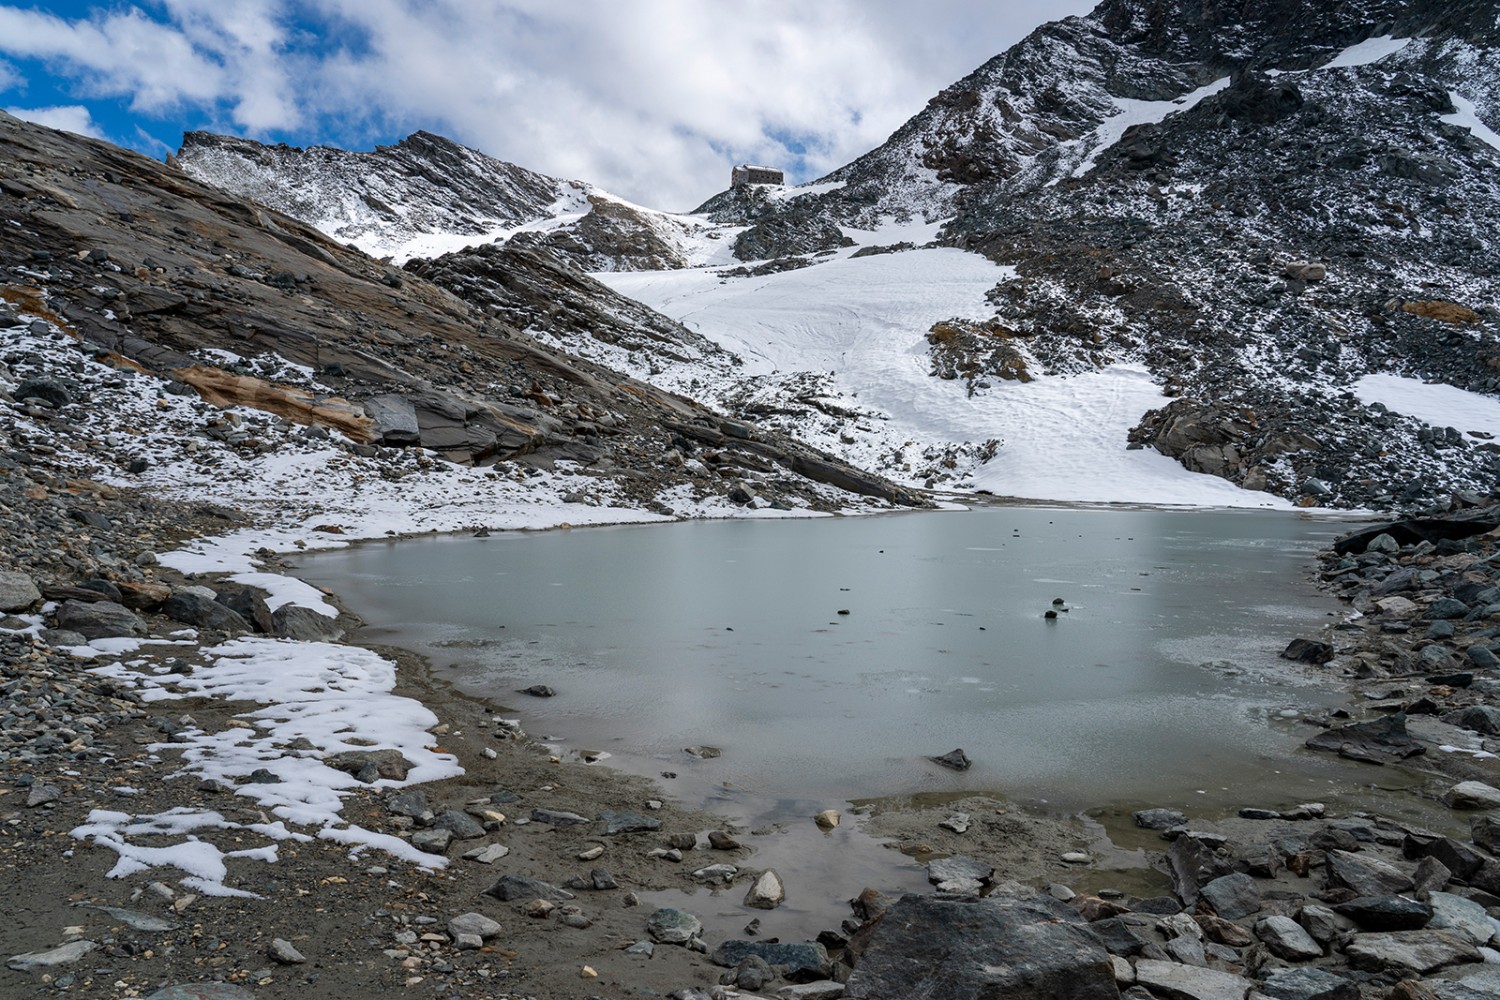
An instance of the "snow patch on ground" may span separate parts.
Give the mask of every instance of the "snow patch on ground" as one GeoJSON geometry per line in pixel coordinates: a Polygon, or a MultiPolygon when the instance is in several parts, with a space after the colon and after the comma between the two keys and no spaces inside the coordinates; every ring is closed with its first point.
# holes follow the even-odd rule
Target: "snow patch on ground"
{"type": "Polygon", "coordinates": [[[1441,116],[1443,122],[1468,129],[1475,138],[1500,152],[1500,136],[1482,121],[1478,118],[1477,109],[1474,103],[1456,92],[1450,92],[1450,99],[1458,110],[1453,114],[1441,116]]]}
{"type": "Polygon", "coordinates": [[[1119,141],[1127,130],[1134,126],[1159,123],[1171,114],[1191,109],[1203,100],[1228,87],[1231,78],[1224,77],[1174,100],[1160,101],[1148,101],[1118,97],[1111,97],[1119,112],[1108,118],[1088,137],[1077,142],[1088,143],[1091,150],[1089,154],[1072,172],[1073,178],[1082,177],[1095,166],[1100,155],[1119,141]]]}
{"type": "MultiPolygon", "coordinates": [[[[926,447],[999,441],[998,455],[968,485],[1027,499],[1221,506],[1286,507],[1286,502],[1266,494],[1244,491],[1225,480],[1188,472],[1179,463],[1151,451],[1126,451],[1126,432],[1147,411],[1166,402],[1143,370],[1119,366],[1089,376],[1040,378],[1028,384],[1002,383],[969,397],[963,382],[934,379],[925,336],[934,324],[947,319],[991,316],[985,293],[1015,272],[980,256],[946,247],[859,258],[841,257],[811,267],[764,276],[727,279],[703,269],[597,275],[617,291],[646,303],[744,358],[743,376],[769,386],[797,371],[823,375],[839,404],[862,414],[825,428],[809,424],[797,430],[804,438],[859,465],[901,478],[904,458],[890,466],[890,455],[910,456],[926,447]]],[[[701,378],[695,393],[712,398],[733,388],[701,378]]],[[[868,233],[872,241],[890,241],[892,232],[868,233]]],[[[917,223],[925,233],[938,225],[917,223]]]]}
{"type": "Polygon", "coordinates": [[[1357,397],[1366,404],[1380,403],[1390,410],[1439,428],[1451,426],[1470,436],[1500,437],[1500,400],[1445,384],[1428,384],[1416,379],[1386,374],[1365,375],[1352,388],[1357,397]]]}
{"type": "Polygon", "coordinates": [[[1366,65],[1376,62],[1405,48],[1413,40],[1409,38],[1395,38],[1389,34],[1370,38],[1347,48],[1324,65],[1324,69],[1354,67],[1366,65]]]}

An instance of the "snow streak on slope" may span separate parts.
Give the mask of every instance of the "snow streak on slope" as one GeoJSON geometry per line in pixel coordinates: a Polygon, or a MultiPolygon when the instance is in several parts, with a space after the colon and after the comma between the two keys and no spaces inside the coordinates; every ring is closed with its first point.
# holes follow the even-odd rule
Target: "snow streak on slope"
{"type": "Polygon", "coordinates": [[[1364,375],[1352,389],[1363,402],[1382,404],[1391,411],[1415,418],[1437,428],[1454,427],[1460,432],[1485,439],[1500,437],[1500,400],[1445,384],[1428,384],[1416,379],[1384,374],[1364,375]]]}
{"type": "MultiPolygon", "coordinates": [[[[1143,370],[1120,367],[1072,378],[1042,378],[1029,384],[1009,383],[971,398],[962,383],[933,378],[926,336],[933,324],[950,318],[990,316],[985,294],[1012,271],[957,249],[933,248],[858,258],[844,256],[809,268],[763,276],[728,279],[708,270],[596,275],[616,290],[646,303],[743,357],[749,379],[769,386],[793,371],[825,373],[843,408],[860,410],[835,427],[799,427],[805,438],[862,466],[912,479],[908,458],[928,447],[999,440],[998,455],[971,480],[974,487],[1031,499],[1229,506],[1286,506],[1270,495],[1244,491],[1223,480],[1189,473],[1175,462],[1151,451],[1126,451],[1126,431],[1163,398],[1143,370]]],[[[728,391],[723,385],[707,387],[708,393],[728,391]]]]}
{"type": "Polygon", "coordinates": [[[1107,119],[1087,138],[1074,145],[1089,150],[1088,154],[1070,175],[1076,178],[1082,177],[1095,166],[1101,154],[1116,144],[1131,126],[1160,123],[1170,114],[1189,110],[1205,99],[1221,91],[1229,85],[1231,78],[1227,76],[1174,100],[1150,101],[1113,97],[1119,113],[1107,119]]]}

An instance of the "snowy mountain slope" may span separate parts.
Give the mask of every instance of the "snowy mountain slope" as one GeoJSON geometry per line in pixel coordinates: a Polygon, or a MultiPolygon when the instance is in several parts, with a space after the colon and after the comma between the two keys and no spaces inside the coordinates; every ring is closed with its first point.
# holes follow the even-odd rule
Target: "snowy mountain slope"
{"type": "MultiPolygon", "coordinates": [[[[1490,491],[1500,450],[1482,428],[1438,426],[1363,398],[1354,387],[1371,373],[1440,381],[1472,393],[1500,392],[1495,295],[1500,41],[1495,3],[1277,0],[1255,5],[1186,0],[1106,0],[1092,14],[1047,25],[939,94],[881,146],[817,183],[791,189],[755,186],[716,196],[694,217],[657,214],[589,190],[593,210],[569,209],[503,233],[511,248],[565,270],[583,269],[672,319],[566,299],[567,323],[525,324],[541,305],[535,293],[510,287],[499,251],[464,251],[413,265],[459,295],[537,330],[547,342],[701,400],[728,416],[763,420],[907,483],[1011,491],[1043,498],[1149,498],[1162,502],[1264,502],[1262,489],[1294,502],[1341,506],[1420,505],[1455,489],[1490,491]]],[[[587,300],[596,293],[558,270],[547,281],[587,300]]]]}
{"type": "Polygon", "coordinates": [[[417,132],[398,143],[363,153],[319,146],[304,149],[200,132],[187,132],[174,162],[199,180],[282,211],[376,257],[405,261],[520,237],[526,245],[571,261],[582,270],[655,269],[683,266],[696,258],[703,221],[636,206],[584,182],[553,179],[426,132],[417,132]]]}

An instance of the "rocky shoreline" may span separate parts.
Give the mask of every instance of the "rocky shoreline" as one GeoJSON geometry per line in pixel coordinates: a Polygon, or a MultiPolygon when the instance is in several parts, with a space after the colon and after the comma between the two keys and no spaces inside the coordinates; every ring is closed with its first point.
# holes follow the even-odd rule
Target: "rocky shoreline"
{"type": "MultiPolygon", "coordinates": [[[[855,898],[847,922],[808,942],[706,935],[694,910],[706,891],[773,904],[780,880],[757,868],[747,832],[678,808],[648,782],[549,756],[504,712],[443,687],[413,656],[338,643],[352,622],[311,588],[279,575],[276,551],[412,529],[431,511],[377,532],[355,510],[376,482],[423,483],[451,498],[482,473],[430,463],[409,452],[343,452],[283,420],[252,428],[271,454],[310,454],[325,494],[260,499],[247,489],[244,426],[205,402],[157,394],[160,417],[221,429],[185,451],[201,476],[187,486],[131,486],[105,457],[136,414],[123,401],[143,395],[122,366],[76,352],[45,318],[21,315],[4,362],[9,425],[0,461],[0,599],[5,699],[0,853],[17,878],[0,890],[11,918],[0,937],[16,995],[185,996],[160,990],[212,982],[197,995],[361,997],[389,991],[459,997],[701,996],[730,987],[744,996],[896,997],[939,982],[945,995],[1200,996],[1467,998],[1494,994],[1491,908],[1500,907],[1495,761],[1484,740],[1495,734],[1496,521],[1488,507],[1358,532],[1322,559],[1322,578],[1360,614],[1287,650],[1311,672],[1352,685],[1360,718],[1327,718],[1309,743],[1372,767],[1406,767],[1417,795],[1478,817],[1468,838],[1446,837],[1375,815],[1330,815],[1315,804],[1206,818],[1143,812],[1149,856],[1162,870],[1155,893],[1070,889],[1099,882],[1087,852],[1044,861],[1073,829],[986,799],[872,815],[865,823],[925,864],[936,894],[847,890],[855,898]],[[392,728],[366,746],[350,739],[349,705],[380,705],[392,728]],[[305,672],[265,685],[271,655],[305,672]]],[[[524,473],[492,512],[554,490],[567,477],[524,473]]],[[[575,504],[534,511],[515,526],[555,524],[586,509],[575,504]]]]}

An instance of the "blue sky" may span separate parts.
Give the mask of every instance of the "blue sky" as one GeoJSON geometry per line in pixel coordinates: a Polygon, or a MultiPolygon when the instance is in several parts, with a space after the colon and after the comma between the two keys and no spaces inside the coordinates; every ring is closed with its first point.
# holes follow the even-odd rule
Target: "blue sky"
{"type": "Polygon", "coordinates": [[[23,117],[109,139],[157,157],[177,148],[184,130],[203,129],[275,142],[369,148],[424,128],[538,171],[590,181],[653,208],[687,209],[727,185],[729,166],[744,160],[782,165],[796,181],[818,176],[876,145],[945,85],[961,77],[1047,19],[1085,12],[1091,0],[930,0],[918,10],[905,0],[741,0],[265,0],[0,0],[0,106],[23,117]]]}

